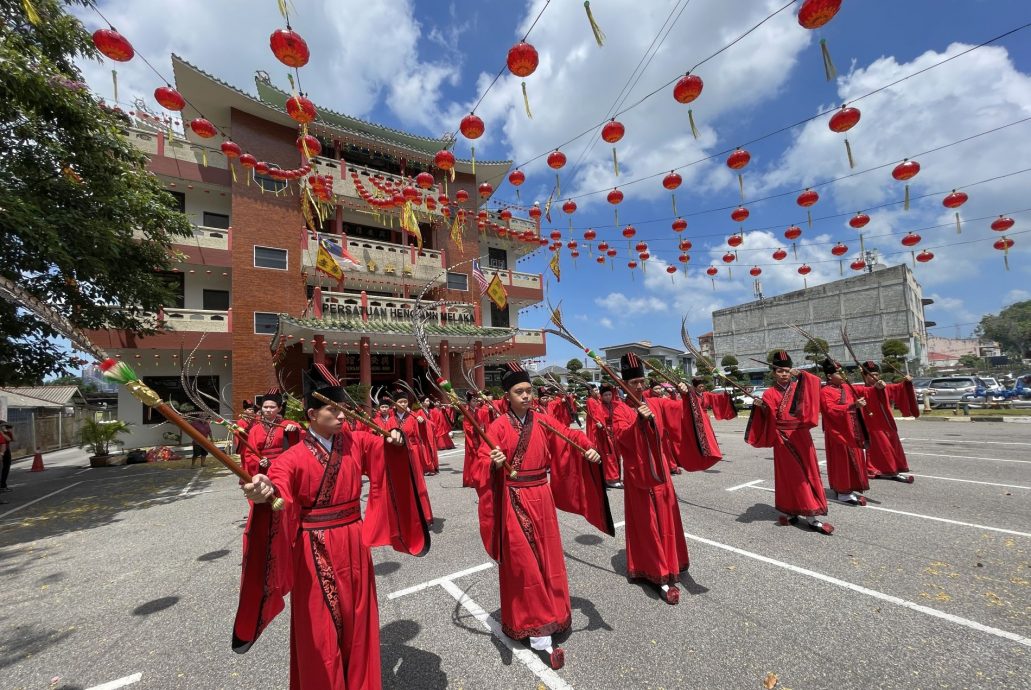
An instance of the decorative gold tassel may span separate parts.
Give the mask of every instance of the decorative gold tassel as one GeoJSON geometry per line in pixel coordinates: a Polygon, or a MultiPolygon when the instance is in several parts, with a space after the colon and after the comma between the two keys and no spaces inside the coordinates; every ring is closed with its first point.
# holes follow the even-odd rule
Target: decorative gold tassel
{"type": "Polygon", "coordinates": [[[237,172],[236,174],[235,168],[231,162],[229,162],[229,166],[231,173],[232,180],[235,184],[237,181],[237,172]]]}
{"type": "Polygon", "coordinates": [[[837,74],[836,70],[831,58],[825,39],[821,39],[820,42],[821,50],[825,71],[827,81],[832,81],[836,78],[837,74]]]}
{"type": "Polygon", "coordinates": [[[839,261],[839,276],[843,276],[843,261],[839,261]]]}
{"type": "Polygon", "coordinates": [[[589,0],[585,0],[584,5],[591,28],[598,46],[603,46],[604,42],[605,36],[600,27],[597,23],[594,17],[591,9],[589,0]]]}
{"type": "Polygon", "coordinates": [[[852,150],[849,142],[846,137],[844,141],[850,169],[855,169],[855,163],[852,150]]]}
{"type": "Polygon", "coordinates": [[[556,177],[555,196],[561,196],[560,179],[559,175],[560,174],[556,173],[556,177]]]}
{"type": "Polygon", "coordinates": [[[904,210],[908,211],[910,208],[910,189],[908,184],[905,185],[904,204],[904,210]]]}
{"type": "Polygon", "coordinates": [[[956,224],[957,234],[961,234],[961,224],[960,215],[958,211],[955,214],[955,218],[956,224]]]}
{"type": "Polygon", "coordinates": [[[804,289],[808,289],[807,277],[803,277],[804,285],[804,289]]]}
{"type": "Polygon", "coordinates": [[[23,0],[23,9],[27,16],[29,22],[33,25],[39,25],[42,20],[30,0],[23,0]]]}
{"type": "Polygon", "coordinates": [[[792,245],[793,258],[797,260],[797,246],[795,242],[793,242],[792,245]]]}
{"type": "Polygon", "coordinates": [[[454,167],[453,166],[450,170],[450,181],[454,184],[456,172],[454,167]]]}
{"type": "Polygon", "coordinates": [[[471,165],[472,173],[475,177],[476,172],[475,165],[475,146],[470,146],[471,158],[471,165]]]}
{"type": "Polygon", "coordinates": [[[695,140],[699,139],[699,133],[694,120],[693,115],[693,110],[689,109],[688,113],[690,126],[692,134],[695,140]]]}
{"type": "Polygon", "coordinates": [[[521,84],[525,110],[527,117],[531,119],[533,118],[528,98],[527,90],[525,80],[521,84]]]}
{"type": "Polygon", "coordinates": [[[743,176],[740,172],[738,175],[739,187],[739,192],[742,202],[744,201],[743,184],[743,176]]]}
{"type": "MultiPolygon", "coordinates": [[[[618,228],[619,226],[618,208],[614,208],[614,227],[618,228]]],[[[570,219],[570,223],[572,222],[570,219]]]]}
{"type": "Polygon", "coordinates": [[[285,20],[288,20],[288,12],[287,7],[286,0],[277,0],[278,8],[281,14],[285,20]]]}
{"type": "Polygon", "coordinates": [[[118,89],[117,70],[112,69],[113,90],[114,100],[117,106],[118,100],[118,89]]]}
{"type": "Polygon", "coordinates": [[[807,209],[807,218],[808,226],[811,230],[812,226],[812,221],[811,210],[807,209]]]}
{"type": "Polygon", "coordinates": [[[617,177],[620,173],[616,149],[617,148],[613,147],[612,152],[613,164],[614,168],[614,172],[617,177]]]}
{"type": "Polygon", "coordinates": [[[675,193],[671,193],[672,202],[673,217],[678,217],[679,215],[677,212],[676,200],[675,193]]]}
{"type": "Polygon", "coordinates": [[[201,147],[202,159],[202,163],[203,167],[207,167],[208,165],[206,149],[206,147],[201,147]]]}
{"type": "Polygon", "coordinates": [[[251,180],[251,178],[253,175],[252,169],[248,169],[248,171],[246,175],[246,186],[250,186],[251,180]]]}

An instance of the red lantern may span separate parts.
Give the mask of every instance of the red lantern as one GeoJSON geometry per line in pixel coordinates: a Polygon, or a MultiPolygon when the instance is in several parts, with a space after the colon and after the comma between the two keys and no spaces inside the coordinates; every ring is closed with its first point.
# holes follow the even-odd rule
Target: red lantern
{"type": "Polygon", "coordinates": [[[625,133],[625,127],[619,122],[614,119],[612,119],[602,127],[601,136],[605,142],[612,144],[616,143],[622,139],[625,133]]]}
{"type": "Polygon", "coordinates": [[[570,257],[574,259],[578,258],[580,256],[580,252],[576,249],[572,249],[570,252],[570,257]]]}
{"type": "Polygon", "coordinates": [[[783,248],[779,248],[772,253],[772,258],[777,261],[781,261],[787,257],[787,252],[783,248]]]}
{"type": "Polygon", "coordinates": [[[994,249],[999,250],[1004,252],[1004,264],[1007,271],[1009,270],[1008,259],[1008,255],[1009,249],[1013,247],[1015,242],[1011,239],[1004,236],[994,242],[993,245],[994,249]]]}
{"type": "Polygon", "coordinates": [[[671,265],[668,265],[665,269],[667,273],[671,275],[676,273],[677,272],[677,268],[671,265]]]}
{"type": "Polygon", "coordinates": [[[512,211],[506,208],[499,213],[499,217],[504,221],[510,221],[513,216],[512,211]]]}
{"type": "Polygon", "coordinates": [[[185,106],[185,100],[177,90],[170,86],[166,85],[155,89],[154,96],[159,105],[170,111],[181,111],[185,106]]]}
{"type": "Polygon", "coordinates": [[[811,207],[819,201],[819,194],[814,190],[807,188],[796,198],[797,205],[807,209],[807,217],[808,225],[811,229],[812,225],[811,207]]]}
{"type": "Polygon", "coordinates": [[[715,277],[718,273],[718,269],[714,266],[710,265],[710,267],[706,269],[706,273],[711,277],[715,277]]]}
{"type": "Polygon", "coordinates": [[[434,157],[434,165],[440,169],[446,171],[450,171],[454,169],[456,161],[454,154],[448,150],[439,150],[434,157]]]}
{"type": "Polygon", "coordinates": [[[731,252],[728,252],[723,255],[722,260],[726,263],[731,263],[735,261],[737,257],[735,253],[731,252]]]}
{"type": "Polygon", "coordinates": [[[296,140],[295,145],[300,152],[310,157],[321,155],[322,148],[318,139],[312,135],[308,134],[300,137],[296,140]]]}
{"type": "Polygon", "coordinates": [[[636,234],[636,229],[631,225],[627,225],[622,231],[622,236],[628,239],[633,238],[636,234]]]}
{"type": "Polygon", "coordinates": [[[1011,218],[1000,215],[1000,216],[991,223],[991,230],[999,232],[1004,232],[1010,229],[1016,222],[1011,218]]]}
{"type": "Polygon", "coordinates": [[[750,213],[746,208],[742,206],[735,209],[730,214],[733,221],[741,223],[745,221],[749,217],[750,213]]]}
{"type": "Polygon", "coordinates": [[[482,119],[477,116],[472,112],[461,120],[459,130],[468,139],[473,140],[479,138],[484,133],[485,127],[482,119]]]}
{"type": "Polygon", "coordinates": [[[805,276],[811,273],[811,267],[806,264],[804,264],[798,268],[797,271],[800,275],[805,276]]]}
{"type": "Polygon", "coordinates": [[[524,78],[531,75],[536,69],[539,63],[539,56],[537,51],[532,45],[525,42],[519,42],[510,48],[507,57],[507,65],[511,73],[517,77],[524,78]]]}
{"type": "Polygon", "coordinates": [[[599,243],[597,247],[600,252],[605,252],[609,250],[609,246],[607,242],[603,241],[599,243]]]}
{"type": "MultiPolygon", "coordinates": [[[[597,236],[596,230],[589,229],[584,232],[584,239],[588,241],[593,241],[597,236]]],[[[599,245],[599,249],[601,248],[599,245]]]]}
{"type": "Polygon", "coordinates": [[[635,251],[639,253],[648,251],[648,244],[642,241],[638,241],[635,246],[635,251]]]}
{"type": "Polygon", "coordinates": [[[685,252],[689,251],[693,246],[692,242],[686,238],[681,240],[678,244],[678,250],[685,252]]]}
{"type": "Polygon", "coordinates": [[[689,255],[685,253],[683,253],[679,255],[678,260],[680,263],[685,263],[683,264],[689,263],[690,259],[689,255]]]}
{"type": "Polygon", "coordinates": [[[463,189],[458,189],[455,194],[456,201],[460,204],[467,202],[469,199],[469,193],[463,189]]]}
{"type": "Polygon", "coordinates": [[[424,171],[418,174],[415,179],[416,184],[423,189],[429,189],[435,184],[435,180],[432,174],[424,171]]]}
{"type": "Polygon", "coordinates": [[[480,184],[478,188],[478,192],[479,196],[483,199],[487,199],[492,195],[494,190],[492,184],[485,182],[480,184]]]}
{"type": "Polygon", "coordinates": [[[860,229],[866,226],[870,222],[870,218],[866,213],[857,212],[849,221],[849,225],[853,228],[860,229]]]}
{"type": "Polygon", "coordinates": [[[577,205],[574,201],[570,199],[565,201],[562,206],[562,211],[568,215],[573,214],[577,209],[577,205]]]}
{"type": "Polygon", "coordinates": [[[215,126],[209,121],[204,118],[199,117],[191,120],[190,125],[191,130],[200,137],[205,139],[214,137],[217,133],[215,126]]]}
{"type": "Polygon", "coordinates": [[[267,162],[257,162],[255,166],[255,173],[262,175],[268,175],[270,168],[267,162]]]}
{"type": "Polygon", "coordinates": [[[290,67],[297,68],[305,66],[310,58],[310,51],[304,39],[291,29],[278,29],[270,35],[270,48],[277,59],[282,63],[290,67]]]}
{"type": "Polygon", "coordinates": [[[855,271],[859,271],[863,270],[866,266],[866,262],[861,259],[857,259],[850,264],[850,268],[855,271]]]}
{"type": "Polygon", "coordinates": [[[791,225],[784,233],[785,238],[791,241],[797,240],[802,234],[802,230],[797,226],[791,225]]]}
{"type": "Polygon", "coordinates": [[[103,54],[110,59],[121,62],[126,62],[132,59],[135,54],[133,47],[128,40],[114,29],[111,28],[107,29],[99,29],[93,33],[92,38],[95,47],[103,54]]]}
{"type": "Polygon", "coordinates": [[[830,21],[838,12],[841,6],[842,0],[805,0],[799,9],[798,16],[798,23],[804,28],[812,30],[821,27],[830,21]]]}
{"type": "Polygon", "coordinates": [[[230,140],[226,140],[221,143],[220,147],[223,154],[227,159],[240,158],[242,153],[241,147],[230,140]]]}
{"type": "Polygon", "coordinates": [[[647,252],[642,252],[638,255],[642,262],[646,261],[650,258],[650,254],[647,252]]]}
{"type": "Polygon", "coordinates": [[[743,241],[742,235],[738,234],[734,234],[729,237],[727,241],[728,245],[733,248],[736,248],[742,245],[743,241]]]}
{"type": "Polygon", "coordinates": [[[568,249],[573,250],[578,248],[578,243],[574,240],[570,240],[566,245],[568,249]]]}
{"type": "Polygon", "coordinates": [[[252,169],[256,167],[257,163],[256,158],[252,155],[248,153],[244,153],[239,156],[239,162],[242,167],[252,169]]]}
{"type": "Polygon", "coordinates": [[[758,266],[754,266],[750,269],[749,274],[753,277],[757,277],[762,274],[762,269],[758,266]]]}
{"type": "Polygon", "coordinates": [[[637,268],[638,264],[636,261],[630,260],[627,264],[628,268],[632,270],[637,268]]]}
{"type": "Polygon", "coordinates": [[[299,96],[291,96],[286,102],[286,110],[288,115],[297,122],[303,124],[309,123],[315,120],[318,116],[317,111],[312,101],[305,97],[299,96]]]}
{"type": "Polygon", "coordinates": [[[607,202],[613,205],[617,205],[623,201],[625,195],[617,188],[615,188],[608,193],[607,198],[607,202]]]}
{"type": "Polygon", "coordinates": [[[613,258],[618,254],[617,250],[611,248],[606,251],[606,255],[611,258],[613,258]]]}
{"type": "Polygon", "coordinates": [[[745,149],[738,148],[728,156],[726,163],[729,168],[733,170],[741,170],[750,162],[750,155],[745,149]]]}
{"type": "Polygon", "coordinates": [[[672,191],[678,188],[683,182],[681,175],[673,171],[672,171],[664,177],[662,183],[665,189],[672,191]]]}
{"type": "Polygon", "coordinates": [[[548,166],[556,170],[561,169],[566,164],[567,160],[566,156],[560,151],[556,149],[547,156],[547,162],[548,166]]]}
{"type": "Polygon", "coordinates": [[[548,240],[544,238],[540,238],[539,237],[538,242],[540,246],[545,246],[548,244],[548,240]]]}
{"type": "Polygon", "coordinates": [[[902,245],[908,247],[912,247],[916,245],[920,242],[922,238],[918,233],[910,232],[902,237],[901,242],[902,245]]]}
{"type": "Polygon", "coordinates": [[[524,183],[526,178],[525,173],[518,169],[509,173],[508,179],[509,183],[516,187],[520,186],[524,183]]]}
{"type": "Polygon", "coordinates": [[[549,236],[552,241],[560,241],[562,238],[561,232],[557,230],[551,231],[549,236]]]}
{"type": "MultiPolygon", "coordinates": [[[[968,200],[968,194],[954,190],[943,199],[943,204],[946,208],[957,209],[961,206],[968,200]]],[[[956,211],[954,215],[955,215],[957,234],[961,233],[961,219],[958,211],[956,211]]]]}
{"type": "MultiPolygon", "coordinates": [[[[834,114],[830,119],[828,123],[830,129],[837,133],[844,133],[850,130],[859,122],[861,115],[860,111],[853,107],[846,107],[844,104],[841,109],[834,114]]],[[[845,136],[844,141],[848,161],[851,169],[855,167],[855,163],[850,143],[845,136]]]]}
{"type": "Polygon", "coordinates": [[[596,262],[603,265],[605,262],[605,257],[603,256],[599,256],[596,258],[596,262]]]}
{"type": "Polygon", "coordinates": [[[838,257],[842,256],[848,252],[848,247],[839,241],[832,249],[831,252],[834,256],[838,257]]]}
{"type": "Polygon", "coordinates": [[[926,263],[930,261],[934,258],[934,254],[928,250],[924,250],[916,255],[916,261],[923,263],[926,263]]]}
{"type": "Polygon", "coordinates": [[[699,77],[689,73],[680,78],[674,86],[673,95],[676,101],[684,104],[688,104],[695,100],[701,93],[704,87],[703,80],[699,77]]]}
{"type": "Polygon", "coordinates": [[[672,226],[673,231],[679,233],[687,230],[688,224],[686,220],[682,218],[678,218],[673,221],[672,226]]]}
{"type": "Polygon", "coordinates": [[[422,197],[416,188],[407,186],[402,189],[402,195],[405,201],[413,201],[422,197]]]}
{"type": "Polygon", "coordinates": [[[905,181],[909,180],[918,174],[921,168],[918,162],[906,159],[902,163],[898,164],[893,170],[892,175],[897,181],[905,181]]]}

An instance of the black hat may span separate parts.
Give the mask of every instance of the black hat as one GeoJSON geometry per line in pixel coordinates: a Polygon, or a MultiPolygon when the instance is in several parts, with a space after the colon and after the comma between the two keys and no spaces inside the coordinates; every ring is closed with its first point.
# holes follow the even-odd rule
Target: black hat
{"type": "Polygon", "coordinates": [[[880,367],[876,362],[869,360],[862,363],[861,367],[864,373],[876,373],[880,372],[880,367]]]}
{"type": "Polygon", "coordinates": [[[777,350],[771,354],[769,365],[771,369],[786,368],[791,368],[793,363],[788,353],[783,350],[777,350]]]}
{"type": "Polygon", "coordinates": [[[691,385],[693,386],[697,386],[706,383],[706,379],[699,377],[694,377],[691,381],[691,385]]]}
{"type": "Polygon", "coordinates": [[[654,378],[649,378],[648,383],[649,387],[653,388],[654,387],[663,385],[663,382],[661,380],[654,378]]]}
{"type": "Polygon", "coordinates": [[[501,386],[506,393],[515,386],[522,383],[530,383],[530,376],[517,362],[511,362],[507,364],[508,370],[502,377],[501,386]]]}
{"type": "Polygon", "coordinates": [[[266,394],[255,398],[255,405],[260,408],[266,401],[276,402],[277,406],[282,407],[284,403],[284,398],[277,388],[271,388],[266,394]]]}
{"type": "Polygon", "coordinates": [[[830,376],[842,369],[841,365],[837,362],[829,357],[827,357],[821,362],[821,366],[825,375],[829,377],[830,376]]]}
{"type": "Polygon", "coordinates": [[[599,389],[599,393],[614,392],[615,388],[612,384],[604,383],[600,385],[599,389]]]}
{"type": "Polygon", "coordinates": [[[555,390],[548,386],[538,386],[538,397],[550,396],[555,394],[555,390]]]}
{"type": "Polygon", "coordinates": [[[339,381],[324,364],[317,363],[303,376],[305,393],[305,409],[320,409],[326,406],[325,402],[315,397],[316,392],[334,402],[343,403],[346,399],[344,390],[339,381]]]}
{"type": "Polygon", "coordinates": [[[639,357],[635,354],[631,352],[626,354],[621,357],[620,362],[621,371],[620,372],[621,378],[625,381],[629,381],[635,379],[644,378],[644,366],[639,357]]]}
{"type": "Polygon", "coordinates": [[[470,390],[466,392],[466,398],[467,402],[472,402],[475,398],[476,400],[477,396],[474,391],[470,390]]]}
{"type": "Polygon", "coordinates": [[[241,408],[242,410],[253,409],[257,409],[258,405],[250,401],[245,399],[242,403],[241,408]]]}

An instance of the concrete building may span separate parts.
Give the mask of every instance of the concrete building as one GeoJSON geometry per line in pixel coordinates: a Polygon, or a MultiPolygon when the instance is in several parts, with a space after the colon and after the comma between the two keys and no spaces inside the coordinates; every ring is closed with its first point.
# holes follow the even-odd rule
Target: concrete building
{"type": "Polygon", "coordinates": [[[602,349],[606,363],[618,374],[620,369],[620,360],[623,355],[632,352],[642,359],[655,359],[661,362],[666,368],[680,370],[687,376],[693,376],[695,369],[694,357],[688,352],[684,352],[682,348],[677,348],[661,345],[653,345],[650,340],[641,341],[603,347],[602,349]]]}
{"type": "Polygon", "coordinates": [[[753,360],[765,361],[770,350],[784,347],[796,362],[803,361],[805,340],[786,324],[793,324],[828,342],[833,356],[843,363],[851,363],[843,344],[839,329],[845,324],[859,360],[882,360],[881,345],[886,339],[898,339],[908,344],[911,363],[925,365],[929,362],[924,307],[932,301],[923,299],[921,288],[909,266],[902,264],[809,288],[751,302],[713,312],[713,342],[717,360],[730,353],[737,357],[742,371],[758,373],[766,369],[753,360]]]}
{"type": "Polygon", "coordinates": [[[935,366],[957,366],[961,356],[970,354],[980,358],[996,357],[1002,354],[999,343],[978,338],[948,338],[930,335],[927,344],[930,363],[935,366]]]}
{"type": "MultiPolygon", "coordinates": [[[[194,225],[194,235],[176,242],[182,259],[167,277],[178,297],[153,316],[160,332],[144,338],[113,330],[90,333],[99,345],[136,367],[143,379],[169,401],[187,403],[179,379],[183,356],[197,348],[192,369],[202,390],[227,402],[220,413],[231,414],[240,404],[282,382],[295,394],[301,393],[301,374],[313,361],[325,363],[347,384],[386,385],[398,380],[422,381],[429,367],[412,334],[411,312],[417,295],[450,302],[427,327],[429,345],[442,371],[460,387],[464,386],[458,367],[545,355],[543,332],[518,328],[518,310],[543,300],[542,276],[512,271],[517,259],[539,248],[539,228],[532,221],[486,211],[482,182],[498,185],[511,167],[510,161],[456,160],[453,178],[435,166],[436,154],[453,146],[453,138],[417,136],[318,107],[318,118],[306,126],[322,150],[309,158],[298,148],[299,126],[284,110],[290,94],[259,73],[253,96],[173,56],[175,87],[187,100],[184,123],[202,114],[259,163],[246,168],[222,155],[221,136],[202,140],[187,126],[185,135],[168,136],[168,130],[136,111],[126,134],[149,158],[149,166],[194,225]],[[360,266],[339,283],[314,269],[322,240],[347,250],[360,266]],[[478,256],[487,281],[498,275],[508,294],[508,307],[500,309],[482,295],[470,265],[478,256]],[[301,207],[313,175],[330,176],[328,200],[301,207]],[[421,250],[399,223],[405,199],[410,200],[423,240],[421,250]],[[451,238],[452,221],[460,218],[461,243],[451,238]],[[413,178],[428,172],[432,183],[421,189],[413,178]]],[[[118,417],[133,424],[128,447],[160,444],[169,426],[122,391],[118,417]]],[[[475,374],[483,385],[483,366],[475,374]]]]}

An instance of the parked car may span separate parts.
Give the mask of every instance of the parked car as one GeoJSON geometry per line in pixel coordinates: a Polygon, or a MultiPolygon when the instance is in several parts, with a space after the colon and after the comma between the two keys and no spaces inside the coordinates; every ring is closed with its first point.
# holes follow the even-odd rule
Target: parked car
{"type": "Polygon", "coordinates": [[[930,385],[930,383],[933,379],[929,377],[925,377],[923,378],[914,378],[913,383],[915,395],[916,395],[918,402],[922,403],[924,394],[926,390],[930,385]]]}
{"type": "MultiPolygon", "coordinates": [[[[984,387],[984,381],[977,376],[958,376],[954,377],[933,378],[923,393],[930,398],[932,408],[958,405],[967,395],[975,394],[979,386],[984,387]]],[[[922,402],[923,396],[918,396],[918,402],[922,402]]]]}
{"type": "Polygon", "coordinates": [[[761,386],[752,388],[749,395],[739,395],[737,399],[744,409],[750,409],[753,407],[755,399],[761,399],[766,388],[761,386]]]}

